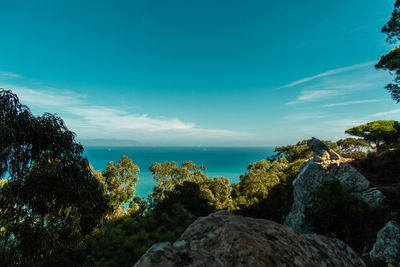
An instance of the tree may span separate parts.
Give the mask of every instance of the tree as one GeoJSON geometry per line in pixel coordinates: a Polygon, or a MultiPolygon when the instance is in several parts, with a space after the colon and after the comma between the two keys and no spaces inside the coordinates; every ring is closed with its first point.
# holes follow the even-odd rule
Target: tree
{"type": "Polygon", "coordinates": [[[123,156],[115,165],[113,161],[109,162],[105,170],[101,174],[97,172],[97,176],[104,185],[106,193],[108,194],[110,198],[113,211],[113,215],[121,215],[124,210],[124,206],[128,205],[130,209],[135,209],[134,201],[135,193],[135,187],[139,179],[138,175],[140,170],[138,166],[132,163],[134,162],[126,156],[123,156]]]}
{"type": "MultiPolygon", "coordinates": [[[[380,61],[374,66],[378,69],[384,69],[394,73],[394,80],[385,87],[389,92],[394,100],[398,103],[400,102],[400,47],[398,47],[393,49],[387,54],[381,57],[380,61]]],[[[391,18],[383,27],[381,31],[387,35],[387,42],[391,44],[396,44],[400,39],[400,0],[396,0],[392,14],[391,18]]]]}
{"type": "MultiPolygon", "coordinates": [[[[278,147],[276,147],[274,151],[278,153],[278,155],[282,155],[291,163],[296,161],[297,160],[304,160],[312,157],[313,155],[312,151],[310,149],[307,144],[307,140],[303,140],[298,142],[294,145],[289,145],[278,147]]],[[[331,149],[336,150],[338,145],[334,142],[328,141],[322,141],[323,143],[331,149]]]]}
{"type": "Polygon", "coordinates": [[[370,122],[369,123],[353,127],[345,131],[345,133],[355,136],[364,138],[368,142],[375,144],[376,148],[379,153],[380,149],[380,145],[383,143],[390,145],[395,143],[399,141],[400,135],[400,123],[396,121],[392,120],[380,120],[376,121],[370,122]]]}
{"type": "Polygon", "coordinates": [[[0,188],[0,255],[4,264],[23,264],[27,265],[38,262],[67,248],[73,248],[79,244],[84,236],[90,233],[101,220],[109,209],[108,199],[101,184],[94,178],[88,162],[83,154],[83,147],[75,142],[75,134],[68,129],[60,118],[48,113],[38,117],[33,116],[28,107],[20,104],[18,97],[10,91],[0,90],[0,179],[7,179],[0,188]]]}
{"type": "Polygon", "coordinates": [[[206,169],[203,165],[198,165],[190,161],[184,161],[180,167],[177,162],[172,161],[172,162],[157,163],[153,163],[149,168],[153,175],[154,179],[157,183],[153,191],[150,196],[151,201],[155,203],[159,202],[165,199],[166,195],[173,190],[176,185],[181,184],[185,181],[193,180],[194,181],[199,181],[205,178],[206,176],[202,171],[206,169]]]}
{"type": "Polygon", "coordinates": [[[361,138],[344,138],[346,139],[341,139],[336,142],[338,146],[338,150],[337,151],[341,156],[351,158],[362,158],[366,156],[367,155],[366,151],[370,151],[371,147],[370,143],[365,140],[361,138]]]}
{"type": "Polygon", "coordinates": [[[154,163],[149,167],[157,183],[153,191],[150,195],[153,207],[165,205],[167,203],[180,202],[187,210],[196,215],[200,213],[195,210],[198,203],[204,203],[201,216],[207,215],[207,211],[210,212],[216,209],[227,209],[232,206],[231,193],[231,189],[229,185],[229,179],[224,177],[215,177],[211,179],[202,171],[206,169],[203,165],[198,165],[190,161],[184,161],[180,167],[177,162],[154,163]]]}
{"type": "Polygon", "coordinates": [[[240,176],[240,182],[234,186],[234,191],[233,195],[235,203],[238,209],[241,209],[255,204],[267,198],[271,190],[280,183],[286,180],[286,175],[283,171],[287,166],[288,160],[284,158],[277,161],[269,161],[263,160],[249,164],[246,174],[240,176]]]}

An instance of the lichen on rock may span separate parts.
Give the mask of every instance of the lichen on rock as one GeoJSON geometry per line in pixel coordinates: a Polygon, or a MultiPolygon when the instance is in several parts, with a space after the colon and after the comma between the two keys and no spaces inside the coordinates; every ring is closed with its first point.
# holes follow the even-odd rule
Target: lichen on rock
{"type": "Polygon", "coordinates": [[[267,220],[233,215],[226,211],[220,211],[205,217],[199,218],[189,226],[179,239],[174,243],[165,242],[155,245],[148,250],[134,266],[255,266],[366,266],[359,256],[346,244],[338,240],[315,234],[299,234],[289,227],[267,220]]]}

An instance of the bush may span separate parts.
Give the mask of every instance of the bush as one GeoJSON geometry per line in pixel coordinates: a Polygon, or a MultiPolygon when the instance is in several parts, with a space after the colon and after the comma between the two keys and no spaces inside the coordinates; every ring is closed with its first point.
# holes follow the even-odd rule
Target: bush
{"type": "Polygon", "coordinates": [[[258,218],[263,218],[275,221],[279,223],[283,223],[292,206],[293,200],[293,192],[292,181],[297,175],[301,164],[304,160],[297,160],[291,163],[285,158],[270,162],[262,161],[250,164],[248,168],[249,172],[241,177],[241,182],[233,186],[233,198],[236,208],[234,213],[246,216],[258,218]],[[255,194],[256,189],[263,189],[264,194],[255,194]],[[253,180],[263,182],[262,186],[258,186],[253,180]],[[276,181],[269,179],[279,177],[276,181]],[[254,177],[259,178],[254,180],[254,177]],[[253,188],[255,190],[249,190],[253,188]]]}
{"type": "Polygon", "coordinates": [[[157,243],[166,241],[173,242],[183,233],[187,226],[194,221],[195,217],[191,214],[180,204],[177,203],[170,206],[168,210],[164,210],[161,212],[151,212],[144,215],[133,217],[126,217],[121,220],[111,221],[105,224],[103,228],[98,230],[96,234],[87,242],[85,251],[86,259],[85,265],[90,266],[131,266],[153,245],[157,243]]]}
{"type": "Polygon", "coordinates": [[[375,239],[378,231],[385,223],[388,219],[388,210],[381,208],[371,208],[366,204],[345,191],[345,190],[337,179],[329,181],[326,181],[312,192],[313,204],[305,209],[304,223],[310,225],[317,233],[339,238],[343,241],[351,245],[353,249],[361,253],[365,245],[371,246],[375,239]]]}

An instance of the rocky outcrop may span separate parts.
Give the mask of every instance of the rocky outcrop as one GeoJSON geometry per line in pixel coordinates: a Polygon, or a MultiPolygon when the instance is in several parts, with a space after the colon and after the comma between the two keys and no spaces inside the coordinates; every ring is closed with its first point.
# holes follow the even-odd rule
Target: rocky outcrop
{"type": "Polygon", "coordinates": [[[147,251],[135,265],[144,267],[157,266],[278,266],[366,266],[348,245],[340,241],[315,234],[300,234],[288,227],[266,220],[233,215],[225,211],[221,211],[211,215],[197,219],[193,224],[189,226],[179,239],[173,243],[165,242],[154,245],[147,251]]]}
{"type": "Polygon", "coordinates": [[[313,138],[308,141],[308,145],[313,152],[314,157],[302,164],[300,172],[293,182],[293,195],[294,199],[291,211],[286,218],[284,224],[291,227],[296,230],[303,233],[311,231],[310,227],[303,224],[304,208],[312,203],[312,198],[310,193],[324,182],[329,180],[338,179],[347,192],[355,196],[370,206],[376,206],[381,205],[385,197],[379,190],[370,187],[370,182],[360,173],[347,162],[339,155],[316,138],[313,138]]]}
{"type": "Polygon", "coordinates": [[[400,224],[395,221],[390,221],[378,232],[377,239],[372,249],[369,254],[371,258],[375,259],[379,259],[391,264],[397,267],[400,267],[400,224]]]}

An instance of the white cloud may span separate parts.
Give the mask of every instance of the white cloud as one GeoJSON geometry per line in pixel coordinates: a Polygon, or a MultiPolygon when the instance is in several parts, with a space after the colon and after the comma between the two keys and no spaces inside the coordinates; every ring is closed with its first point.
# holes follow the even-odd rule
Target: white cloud
{"type": "Polygon", "coordinates": [[[379,117],[395,114],[400,113],[400,109],[392,109],[394,110],[390,110],[385,112],[381,112],[373,114],[374,117],[379,117]]]}
{"type": "Polygon", "coordinates": [[[251,136],[247,133],[220,129],[197,128],[194,122],[184,122],[177,118],[152,117],[147,114],[133,114],[121,109],[98,105],[94,105],[89,102],[90,98],[84,95],[72,91],[56,90],[58,89],[42,90],[34,89],[27,86],[21,86],[13,84],[5,84],[0,82],[3,87],[11,90],[18,95],[22,103],[30,107],[33,112],[37,113],[49,112],[54,113],[62,117],[66,122],[69,128],[77,133],[82,138],[122,138],[135,139],[140,138],[148,140],[152,138],[175,139],[181,139],[214,140],[222,139],[227,140],[241,139],[251,136]]]}
{"type": "Polygon", "coordinates": [[[17,74],[10,72],[4,71],[0,71],[0,77],[3,78],[21,78],[21,76],[17,74]]]}
{"type": "Polygon", "coordinates": [[[292,87],[301,84],[305,83],[312,80],[320,78],[345,72],[350,71],[364,67],[368,66],[372,66],[372,65],[377,62],[373,61],[369,61],[371,62],[367,62],[353,65],[341,68],[333,69],[316,75],[304,78],[301,79],[290,83],[279,88],[280,89],[292,87]]]}
{"type": "Polygon", "coordinates": [[[45,108],[59,107],[63,108],[66,106],[83,104],[84,99],[86,96],[75,92],[69,91],[48,90],[38,90],[23,86],[6,84],[4,87],[13,91],[21,99],[28,104],[38,106],[45,108]]]}
{"type": "Polygon", "coordinates": [[[378,102],[385,101],[385,99],[372,99],[368,100],[359,100],[343,102],[336,103],[332,103],[323,105],[323,107],[330,107],[343,106],[359,104],[372,103],[378,102]]]}
{"type": "Polygon", "coordinates": [[[364,118],[357,119],[353,118],[345,118],[343,119],[339,119],[327,120],[323,122],[326,126],[327,125],[331,127],[334,127],[340,131],[343,131],[349,128],[353,127],[357,125],[363,124],[369,121],[368,119],[364,118]]]}
{"type": "MultiPolygon", "coordinates": [[[[368,68],[358,69],[347,67],[347,72],[338,74],[338,72],[332,74],[325,78],[316,80],[312,83],[305,86],[304,85],[300,86],[301,90],[299,96],[294,100],[287,102],[286,105],[291,105],[319,101],[323,100],[324,107],[331,107],[348,105],[366,103],[372,103],[372,100],[360,100],[361,102],[353,100],[355,98],[362,98],[368,95],[377,95],[374,93],[379,88],[383,88],[391,78],[389,73],[382,71],[378,71],[372,68],[368,68]],[[326,102],[340,97],[341,102],[330,104],[326,102]]],[[[376,102],[381,101],[379,97],[375,97],[376,102]]]]}
{"type": "Polygon", "coordinates": [[[146,114],[130,114],[122,110],[114,109],[102,106],[94,106],[90,107],[68,107],[68,112],[75,115],[79,116],[93,125],[104,127],[111,127],[115,130],[132,130],[153,131],[180,130],[191,129],[195,127],[194,123],[185,123],[176,118],[168,119],[151,118],[146,114]]]}
{"type": "Polygon", "coordinates": [[[297,121],[302,120],[309,120],[320,119],[326,117],[326,115],[323,115],[319,113],[295,113],[297,114],[293,114],[287,115],[286,114],[285,119],[297,121]]]}
{"type": "Polygon", "coordinates": [[[336,96],[346,94],[346,91],[338,90],[302,90],[300,94],[297,99],[286,103],[288,105],[293,105],[302,103],[307,102],[312,102],[327,99],[336,96]]]}

